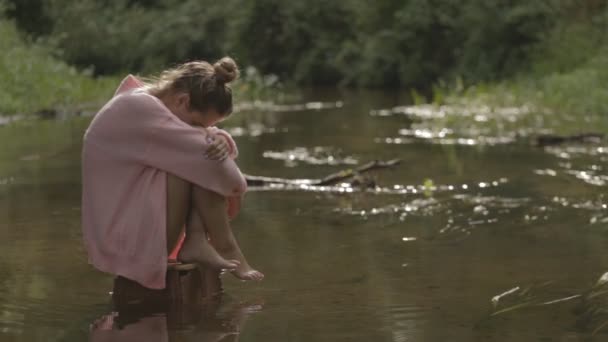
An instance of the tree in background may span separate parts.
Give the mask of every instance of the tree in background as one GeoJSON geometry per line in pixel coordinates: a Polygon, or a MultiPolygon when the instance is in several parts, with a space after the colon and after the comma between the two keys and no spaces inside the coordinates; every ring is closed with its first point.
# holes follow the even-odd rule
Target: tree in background
{"type": "Polygon", "coordinates": [[[501,79],[526,69],[542,42],[554,35],[556,28],[576,20],[582,16],[589,22],[607,7],[604,0],[545,0],[377,0],[373,2],[360,0],[329,1],[315,0],[291,2],[275,0],[225,0],[220,2],[207,0],[10,0],[13,6],[9,13],[25,31],[52,44],[66,61],[80,67],[93,67],[95,74],[156,71],[169,65],[191,59],[215,59],[224,55],[234,56],[241,65],[254,65],[264,74],[274,74],[298,84],[409,87],[424,87],[441,79],[461,78],[468,83],[501,79]]]}

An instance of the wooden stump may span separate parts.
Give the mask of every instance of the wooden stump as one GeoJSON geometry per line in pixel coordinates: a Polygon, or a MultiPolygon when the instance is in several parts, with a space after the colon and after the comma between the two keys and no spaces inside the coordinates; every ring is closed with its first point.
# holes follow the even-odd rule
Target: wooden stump
{"type": "Polygon", "coordinates": [[[185,305],[198,305],[222,292],[221,282],[219,278],[219,271],[201,270],[197,265],[193,264],[169,263],[166,278],[166,288],[160,290],[150,289],[143,286],[138,283],[123,277],[119,276],[115,278],[112,296],[115,308],[119,311],[126,309],[135,308],[139,309],[143,308],[164,311],[185,305]]]}

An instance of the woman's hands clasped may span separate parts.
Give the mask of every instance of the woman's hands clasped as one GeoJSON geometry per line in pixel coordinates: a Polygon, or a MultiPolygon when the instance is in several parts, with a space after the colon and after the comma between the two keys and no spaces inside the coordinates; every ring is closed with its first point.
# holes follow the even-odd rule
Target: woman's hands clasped
{"type": "Polygon", "coordinates": [[[224,137],[216,135],[209,135],[207,140],[210,144],[204,155],[208,159],[222,161],[229,157],[230,151],[230,145],[224,137]]]}

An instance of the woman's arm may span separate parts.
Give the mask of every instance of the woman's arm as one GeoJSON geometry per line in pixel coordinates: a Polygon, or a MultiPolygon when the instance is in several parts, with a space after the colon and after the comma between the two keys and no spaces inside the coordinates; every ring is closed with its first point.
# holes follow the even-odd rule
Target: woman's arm
{"type": "Polygon", "coordinates": [[[230,159],[219,161],[206,158],[205,153],[211,145],[206,133],[183,122],[176,117],[157,99],[150,95],[143,93],[136,93],[125,96],[134,97],[128,101],[137,126],[133,127],[134,140],[144,140],[146,145],[140,160],[145,164],[173,174],[203,188],[208,189],[225,196],[233,196],[242,195],[246,190],[246,181],[235,162],[230,159]]]}

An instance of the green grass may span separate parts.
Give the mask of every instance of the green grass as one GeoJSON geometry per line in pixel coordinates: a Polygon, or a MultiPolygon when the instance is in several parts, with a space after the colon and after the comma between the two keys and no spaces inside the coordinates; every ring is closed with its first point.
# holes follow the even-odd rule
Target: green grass
{"type": "MultiPolygon", "coordinates": [[[[543,120],[543,126],[559,134],[573,134],[581,132],[608,132],[608,49],[605,44],[604,29],[589,21],[571,23],[557,28],[552,32],[531,52],[532,60],[529,66],[510,79],[488,84],[477,84],[463,88],[460,82],[453,86],[439,86],[434,88],[434,102],[438,104],[462,105],[486,105],[492,107],[516,107],[527,106],[533,108],[531,121],[538,119],[543,120]]],[[[597,16],[605,23],[608,19],[608,13],[597,16]]]]}
{"type": "Polygon", "coordinates": [[[90,103],[95,104],[100,103],[111,95],[118,82],[118,78],[101,78],[95,79],[83,71],[79,71],[54,57],[49,49],[40,44],[33,44],[25,42],[19,34],[13,23],[0,18],[0,75],[0,115],[29,114],[45,109],[64,110],[70,110],[90,103]]]}
{"type": "Polygon", "coordinates": [[[561,134],[572,134],[582,132],[598,131],[603,132],[608,131],[608,57],[599,54],[574,70],[563,72],[554,72],[538,77],[531,75],[521,75],[514,79],[495,84],[474,86],[461,93],[451,93],[442,100],[448,103],[467,103],[484,104],[493,107],[512,107],[529,106],[537,109],[534,113],[538,117],[543,117],[545,127],[561,134]],[[549,114],[541,115],[540,112],[549,114]]]}
{"type": "MultiPolygon", "coordinates": [[[[0,18],[0,86],[0,115],[29,114],[44,110],[52,110],[69,112],[81,109],[96,109],[112,96],[115,89],[124,75],[109,77],[93,78],[88,71],[78,70],[53,55],[52,49],[40,43],[25,42],[12,22],[0,18]]],[[[260,75],[255,68],[244,68],[241,79],[233,84],[236,97],[236,101],[242,102],[265,98],[274,98],[282,94],[281,85],[275,77],[260,75]]]]}

